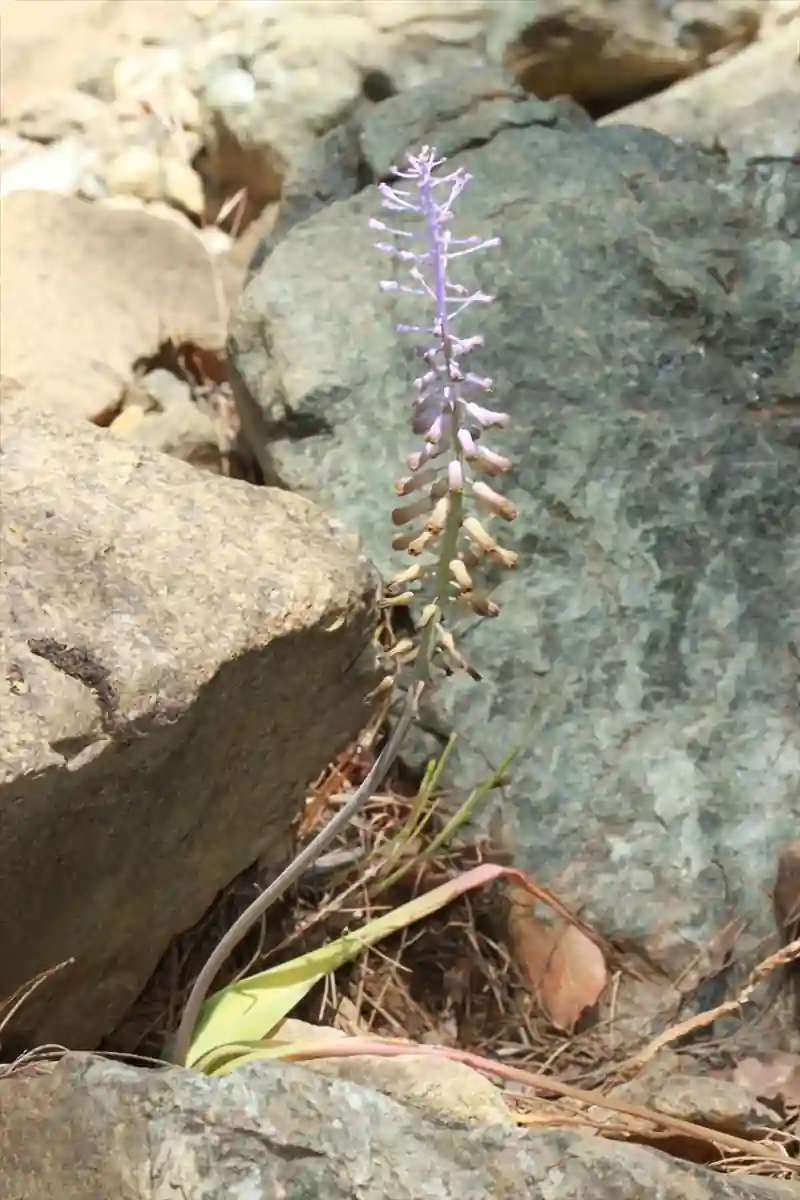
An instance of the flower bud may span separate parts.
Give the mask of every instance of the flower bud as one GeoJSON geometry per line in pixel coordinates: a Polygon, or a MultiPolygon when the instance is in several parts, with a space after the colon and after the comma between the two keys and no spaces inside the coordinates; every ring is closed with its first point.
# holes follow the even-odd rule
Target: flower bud
{"type": "Polygon", "coordinates": [[[473,589],[473,582],[465,563],[459,559],[454,559],[449,564],[450,570],[453,577],[458,588],[461,593],[470,593],[473,589]]]}
{"type": "Polygon", "coordinates": [[[496,515],[509,522],[514,520],[517,514],[517,509],[515,505],[486,484],[481,481],[474,483],[473,494],[496,515]]]}

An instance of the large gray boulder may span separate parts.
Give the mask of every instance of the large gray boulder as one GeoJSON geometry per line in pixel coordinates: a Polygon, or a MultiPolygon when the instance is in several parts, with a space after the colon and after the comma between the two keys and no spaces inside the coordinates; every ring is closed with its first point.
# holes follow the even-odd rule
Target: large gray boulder
{"type": "Polygon", "coordinates": [[[513,417],[509,432],[495,441],[515,462],[503,487],[521,511],[507,538],[521,554],[517,574],[500,580],[498,621],[472,623],[461,636],[462,649],[485,678],[453,677],[437,689],[425,717],[429,729],[460,734],[448,781],[462,795],[523,736],[527,744],[497,805],[518,862],[577,906],[609,936],[637,946],[661,966],[681,967],[735,911],[757,938],[771,929],[769,897],[778,851],[800,824],[800,741],[797,644],[800,637],[800,356],[800,181],[789,163],[737,172],[720,156],[644,129],[596,128],[567,107],[538,103],[490,72],[473,72],[394,98],[329,136],[292,181],[277,229],[261,246],[231,326],[231,347],[240,412],[269,479],[314,498],[361,533],[372,556],[386,572],[398,564],[389,551],[392,484],[412,443],[407,423],[414,354],[393,332],[393,320],[415,317],[405,305],[390,312],[377,287],[388,268],[366,225],[380,204],[373,184],[412,146],[429,141],[476,177],[458,206],[462,232],[503,238],[503,250],[462,260],[461,280],[498,296],[479,318],[486,345],[475,367],[495,378],[498,404],[513,417]]]}
{"type": "Polygon", "coordinates": [[[46,1041],[89,1049],[113,1029],[146,982],[172,938],[199,920],[220,889],[258,859],[272,866],[291,851],[291,826],[308,784],[369,717],[366,695],[377,681],[371,644],[375,615],[375,577],[352,538],[302,498],[207,475],[167,457],[127,448],[88,424],[74,425],[40,410],[24,391],[2,401],[2,507],[3,696],[0,717],[0,998],[71,957],[75,963],[44,984],[2,1028],[3,1055],[46,1041]]]}
{"type": "Polygon", "coordinates": [[[532,1133],[501,1127],[446,1127],[365,1087],[346,1081],[326,1079],[304,1067],[261,1063],[216,1080],[182,1070],[148,1071],[72,1054],[47,1075],[0,1080],[0,1186],[4,1200],[57,1197],[61,1200],[173,1200],[221,1200],[225,1197],[348,1200],[594,1200],[788,1200],[797,1192],[794,1184],[717,1175],[638,1146],[612,1142],[569,1129],[532,1133]]]}

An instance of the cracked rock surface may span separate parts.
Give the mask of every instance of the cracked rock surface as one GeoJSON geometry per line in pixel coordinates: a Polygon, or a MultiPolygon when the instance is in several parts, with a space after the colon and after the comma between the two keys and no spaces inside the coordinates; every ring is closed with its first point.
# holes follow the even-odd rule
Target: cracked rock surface
{"type": "Polygon", "coordinates": [[[289,828],[308,783],[362,727],[369,710],[364,701],[377,679],[368,650],[376,612],[374,575],[352,539],[302,497],[217,479],[167,457],[125,447],[96,430],[38,411],[19,390],[2,398],[2,520],[3,692],[0,734],[0,912],[0,997],[67,958],[75,958],[15,1019],[13,1036],[23,1047],[47,1042],[91,1047],[110,1031],[142,989],[171,938],[197,921],[222,887],[256,859],[279,860],[289,847],[289,828]]]}
{"type": "Polygon", "coordinates": [[[502,1127],[446,1128],[365,1087],[347,1081],[326,1079],[300,1066],[260,1063],[215,1080],[174,1069],[157,1073],[71,1054],[47,1077],[19,1078],[0,1086],[0,1119],[6,1200],[26,1200],[35,1195],[54,1195],[69,1200],[102,1200],[123,1195],[128,1200],[214,1200],[226,1196],[254,1198],[282,1196],[296,1200],[536,1200],[626,1200],[788,1200],[797,1193],[794,1184],[718,1175],[637,1146],[615,1143],[569,1129],[535,1133],[502,1127]]]}

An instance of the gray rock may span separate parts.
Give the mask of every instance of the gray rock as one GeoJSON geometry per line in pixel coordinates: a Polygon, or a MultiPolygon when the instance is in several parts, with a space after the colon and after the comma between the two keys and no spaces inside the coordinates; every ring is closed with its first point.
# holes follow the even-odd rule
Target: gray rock
{"type": "Polygon", "coordinates": [[[374,578],[353,540],[301,498],[214,478],[162,456],[128,448],[87,424],[74,425],[38,411],[24,391],[2,401],[2,521],[3,690],[0,738],[0,998],[71,956],[76,962],[42,987],[2,1029],[4,1055],[45,1041],[90,1048],[115,1026],[149,978],[172,937],[198,921],[221,888],[259,858],[274,865],[291,850],[290,827],[308,784],[370,716],[364,697],[377,681],[370,644],[375,617],[374,578]]]}
{"type": "Polygon", "coordinates": [[[172,1200],[219,1200],[230,1195],[246,1200],[276,1197],[334,1200],[556,1200],[640,1200],[644,1196],[670,1200],[778,1200],[796,1195],[796,1185],[717,1175],[643,1148],[566,1130],[530,1133],[504,1128],[443,1128],[393,1101],[354,1083],[326,1079],[299,1066],[258,1064],[217,1080],[174,1069],[148,1072],[82,1055],[69,1055],[48,1077],[13,1077],[0,1085],[0,1183],[5,1200],[28,1200],[40,1196],[57,1196],[62,1200],[172,1200]]]}
{"type": "Polygon", "coordinates": [[[284,177],[309,154],[317,137],[389,97],[447,77],[454,80],[479,65],[505,66],[537,97],[569,95],[584,103],[599,103],[610,107],[701,71],[712,53],[745,44],[756,36],[762,12],[761,0],[704,0],[699,8],[692,0],[678,0],[665,8],[661,0],[641,0],[620,5],[619,0],[466,0],[403,0],[402,4],[353,4],[348,0],[295,0],[289,5],[222,5],[211,14],[200,39],[186,50],[187,72],[206,112],[204,174],[209,190],[230,195],[246,187],[251,216],[280,197],[284,177]]]}
{"type": "Polygon", "coordinates": [[[502,236],[504,249],[462,260],[462,281],[498,295],[480,319],[486,342],[475,367],[495,378],[498,401],[512,416],[511,430],[496,441],[515,461],[503,488],[521,509],[509,535],[521,558],[517,575],[500,580],[498,621],[474,623],[461,634],[461,647],[485,679],[453,678],[438,689],[425,721],[440,734],[460,733],[449,781],[463,795],[523,737],[527,744],[497,805],[517,861],[578,906],[609,936],[636,943],[663,966],[683,966],[735,909],[761,937],[773,924],[767,900],[780,846],[795,836],[800,818],[800,743],[796,644],[800,635],[800,362],[795,347],[800,318],[800,194],[785,165],[740,174],[717,156],[646,130],[588,128],[480,72],[392,99],[321,146],[314,160],[325,168],[307,182],[305,210],[294,193],[233,315],[230,347],[242,421],[270,479],[315,498],[361,533],[375,561],[388,572],[392,485],[413,442],[406,425],[414,354],[393,332],[393,320],[414,318],[406,306],[391,311],[377,290],[388,264],[372,247],[366,220],[380,211],[373,181],[403,144],[439,143],[476,177],[459,206],[462,233],[502,236]]]}
{"type": "MultiPolygon", "coordinates": [[[[680,1072],[660,1081],[652,1081],[645,1071],[642,1076],[611,1091],[613,1097],[650,1108],[660,1113],[712,1129],[725,1131],[741,1137],[759,1139],[769,1130],[781,1130],[786,1122],[779,1112],[754,1098],[742,1087],[730,1080],[708,1076],[696,1076],[680,1072]]],[[[611,1114],[607,1111],[603,1116],[606,1120],[611,1114]]]]}

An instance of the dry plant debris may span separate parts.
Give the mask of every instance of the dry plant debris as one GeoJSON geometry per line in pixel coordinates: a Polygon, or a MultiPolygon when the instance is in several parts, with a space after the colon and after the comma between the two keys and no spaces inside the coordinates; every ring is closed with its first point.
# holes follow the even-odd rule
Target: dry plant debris
{"type": "MultiPolygon", "coordinates": [[[[595,1131],[599,1136],[636,1141],[726,1171],[796,1178],[800,1168],[800,1056],[788,1054],[741,1061],[730,1076],[753,1096],[771,1104],[786,1117],[783,1127],[753,1141],[627,1102],[608,1092],[616,1085],[637,1075],[662,1051],[725,1015],[738,1013],[765,979],[800,962],[800,939],[764,959],[735,999],[670,1027],[632,1054],[629,1041],[610,1038],[609,1023],[598,1019],[601,993],[607,1001],[625,974],[638,972],[544,888],[537,899],[512,882],[465,894],[431,918],[374,947],[316,987],[294,1015],[310,1022],[333,1025],[351,1036],[344,1053],[379,1055],[409,1053],[446,1054],[500,1080],[520,1123],[532,1128],[567,1126],[595,1131]]],[[[508,861],[507,852],[483,839],[450,843],[425,857],[447,820],[438,796],[414,827],[409,826],[416,793],[397,776],[387,790],[375,796],[323,866],[274,911],[229,963],[220,985],[310,950],[483,863],[508,861]]],[[[193,978],[214,942],[265,882],[257,865],[228,888],[203,921],[171,946],[149,986],[103,1051],[147,1062],[160,1054],[168,1031],[174,1029],[193,978]]],[[[382,730],[378,718],[352,749],[338,756],[314,784],[298,823],[298,837],[306,841],[369,771],[382,730]]],[[[730,958],[738,926],[723,932],[696,968],[672,986],[673,997],[730,958]]],[[[61,1050],[47,1046],[10,1064],[1,1074],[44,1068],[61,1050]]]]}

